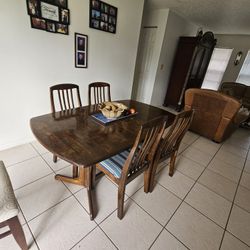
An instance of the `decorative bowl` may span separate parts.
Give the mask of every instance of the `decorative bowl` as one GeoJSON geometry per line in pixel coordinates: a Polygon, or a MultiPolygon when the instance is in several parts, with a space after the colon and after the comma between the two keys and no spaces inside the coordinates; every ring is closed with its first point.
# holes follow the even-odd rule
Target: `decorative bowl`
{"type": "Polygon", "coordinates": [[[102,113],[106,118],[110,119],[114,119],[120,117],[123,112],[128,109],[128,107],[121,103],[115,102],[105,102],[101,104],[100,105],[100,109],[102,113]]]}

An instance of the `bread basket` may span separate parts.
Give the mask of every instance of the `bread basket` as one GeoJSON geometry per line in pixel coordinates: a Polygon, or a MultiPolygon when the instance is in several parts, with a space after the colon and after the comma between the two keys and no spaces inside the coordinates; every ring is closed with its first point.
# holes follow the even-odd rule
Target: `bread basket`
{"type": "Polygon", "coordinates": [[[100,105],[100,109],[102,113],[106,118],[110,119],[114,119],[120,117],[123,112],[123,111],[128,109],[128,107],[121,103],[117,102],[105,102],[101,104],[100,105]]]}

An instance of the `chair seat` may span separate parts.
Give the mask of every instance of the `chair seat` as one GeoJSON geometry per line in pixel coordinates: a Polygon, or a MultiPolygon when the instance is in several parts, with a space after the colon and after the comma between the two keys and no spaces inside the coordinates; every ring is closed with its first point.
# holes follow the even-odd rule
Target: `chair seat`
{"type": "Polygon", "coordinates": [[[98,164],[100,165],[108,171],[114,176],[117,178],[119,178],[121,177],[122,169],[127,158],[130,152],[129,150],[126,150],[122,152],[101,162],[98,164]]]}
{"type": "Polygon", "coordinates": [[[1,160],[0,162],[0,223],[18,215],[18,208],[13,189],[7,172],[3,162],[1,160]]]}

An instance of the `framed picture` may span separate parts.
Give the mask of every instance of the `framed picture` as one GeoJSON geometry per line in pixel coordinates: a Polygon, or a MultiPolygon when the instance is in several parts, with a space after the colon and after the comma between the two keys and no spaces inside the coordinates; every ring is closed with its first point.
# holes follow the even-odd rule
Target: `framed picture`
{"type": "Polygon", "coordinates": [[[26,0],[27,6],[27,11],[30,16],[31,23],[31,27],[34,28],[54,33],[58,33],[66,35],[69,35],[70,11],[68,8],[68,0],[26,0]]]}
{"type": "Polygon", "coordinates": [[[37,29],[46,30],[46,21],[43,19],[31,16],[31,27],[37,29]]]}
{"type": "Polygon", "coordinates": [[[27,8],[28,14],[32,16],[36,16],[39,17],[40,15],[40,1],[36,0],[27,0],[27,8]]]}
{"type": "Polygon", "coordinates": [[[91,0],[91,6],[94,10],[95,9],[99,10],[100,8],[100,1],[98,0],[91,0]]]}
{"type": "Polygon", "coordinates": [[[46,29],[49,33],[50,32],[56,33],[56,23],[48,21],[46,23],[46,29]]]}
{"type": "Polygon", "coordinates": [[[69,24],[69,10],[67,9],[60,9],[60,22],[62,22],[64,24],[69,24]]]}
{"type": "Polygon", "coordinates": [[[75,33],[75,67],[78,68],[87,68],[87,64],[88,64],[87,60],[88,56],[88,36],[83,34],[75,33]]]}
{"type": "Polygon", "coordinates": [[[59,22],[60,18],[59,20],[59,7],[55,5],[54,5],[44,2],[41,1],[41,17],[47,19],[52,20],[58,22],[59,22]]]}
{"type": "Polygon", "coordinates": [[[91,28],[92,28],[112,33],[116,33],[117,18],[117,14],[118,10],[117,8],[99,0],[90,0],[89,22],[90,29],[91,28]]]}
{"type": "Polygon", "coordinates": [[[56,32],[59,33],[63,34],[68,35],[68,25],[63,24],[59,23],[56,23],[56,32]]]}

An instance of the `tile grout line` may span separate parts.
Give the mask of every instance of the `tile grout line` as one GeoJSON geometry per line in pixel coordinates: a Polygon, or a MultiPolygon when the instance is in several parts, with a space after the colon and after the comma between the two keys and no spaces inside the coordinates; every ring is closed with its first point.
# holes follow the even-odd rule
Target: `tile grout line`
{"type": "MultiPolygon", "coordinates": [[[[181,199],[181,201],[179,205],[177,207],[173,213],[170,217],[165,225],[162,230],[155,239],[150,246],[149,249],[152,248],[152,247],[157,240],[164,229],[166,229],[168,231],[166,228],[166,226],[172,218],[183,202],[183,200],[175,194],[174,195],[180,199],[181,199]]],[[[183,152],[196,141],[201,137],[199,137],[190,144],[189,145],[183,152]]],[[[175,236],[175,238],[179,241],[185,246],[186,245],[175,236]]],[[[156,174],[158,174],[165,168],[163,168],[156,174]]],[[[195,184],[195,182],[190,189],[191,190],[195,184]]],[[[169,191],[168,189],[164,187],[165,189],[169,191]]],[[[155,181],[158,183],[160,182],[155,181]]]]}
{"type": "MultiPolygon", "coordinates": [[[[27,220],[23,212],[23,210],[22,210],[20,205],[18,201],[17,200],[18,206],[25,221],[25,223],[26,224],[22,225],[22,227],[26,225],[27,225],[28,228],[30,233],[31,233],[31,235],[38,249],[39,250],[40,250],[40,248],[37,241],[36,240],[34,235],[30,227],[30,225],[29,225],[27,220]]],[[[27,243],[28,245],[28,242],[27,243]]]]}
{"type": "Polygon", "coordinates": [[[93,229],[89,231],[86,235],[77,242],[72,244],[74,245],[68,249],[71,250],[84,239],[94,231],[98,226],[97,224],[93,229]]]}
{"type": "MultiPolygon", "coordinates": [[[[163,224],[162,224],[156,219],[148,212],[139,204],[131,197],[128,198],[130,199],[138,206],[147,214],[156,222],[162,227],[161,231],[160,232],[156,237],[156,238],[150,246],[149,249],[151,248],[156,240],[164,230],[165,229],[166,231],[166,229],[163,224]]],[[[186,245],[177,238],[177,237],[173,235],[180,243],[186,247],[186,245]]],[[[179,207],[178,205],[177,208],[176,207],[175,212],[179,207]]],[[[179,199],[181,200],[180,197],[179,199]]]]}
{"type": "MultiPolygon", "coordinates": [[[[77,200],[87,213],[87,211],[86,210],[79,201],[76,197],[75,194],[82,190],[78,190],[77,192],[71,192],[69,188],[62,182],[70,192],[72,195],[59,202],[53,206],[47,209],[29,221],[27,221],[23,213],[23,216],[35,242],[38,248],[39,248],[34,236],[30,228],[28,223],[48,210],[56,206],[65,200],[71,197],[72,196],[77,200]]],[[[211,161],[209,161],[209,162],[202,172],[196,180],[194,180],[195,182],[192,186],[187,194],[185,195],[180,204],[176,209],[173,215],[174,215],[179,208],[182,203],[183,205],[183,202],[187,204],[193,208],[193,207],[186,202],[185,199],[187,196],[191,191],[196,183],[198,183],[198,180],[205,170],[208,169],[208,165],[209,165],[211,161]]],[[[116,209],[112,212],[104,219],[99,223],[95,222],[97,226],[89,232],[86,236],[82,238],[83,239],[98,227],[101,229],[110,240],[113,244],[116,247],[114,243],[112,241],[106,234],[104,230],[100,227],[101,222],[102,223],[116,211],[118,209],[116,209]]],[[[139,191],[142,187],[139,188],[139,189],[134,192],[130,197],[128,194],[128,199],[132,200],[138,206],[151,217],[158,223],[162,226],[159,222],[155,219],[145,210],[134,200],[133,200],[132,196],[139,191]]],[[[171,216],[171,217],[165,225],[159,234],[151,245],[152,248],[152,246],[164,229],[170,233],[172,235],[181,243],[185,246],[180,240],[165,228],[173,216],[171,216]]],[[[40,156],[52,170],[54,174],[55,173],[56,173],[45,160],[42,156],[31,143],[30,143],[34,149],[38,152],[39,155],[23,161],[22,162],[32,159],[40,156]]],[[[239,185],[244,169],[244,167],[243,167],[240,178],[238,182],[237,188],[235,192],[234,199],[235,199],[239,185]]],[[[228,222],[230,217],[233,205],[240,207],[236,204],[235,203],[230,201],[232,204],[229,216],[228,217],[228,222]]],[[[200,213],[213,222],[217,225],[218,224],[206,216],[196,209],[194,208],[196,211],[200,213]]],[[[28,183],[30,184],[38,180],[48,176],[53,173],[51,173],[38,179],[30,183],[28,183]]],[[[182,153],[187,149],[196,141],[201,137],[198,137],[195,141],[190,144],[182,153]]],[[[210,160],[214,159],[214,156],[216,155],[223,144],[222,144],[218,150],[214,155],[212,159],[210,160]]],[[[226,227],[225,227],[223,236],[221,242],[222,243],[226,229],[226,227]]],[[[10,167],[20,163],[22,163],[20,162],[9,166],[10,167]]],[[[172,192],[163,186],[165,189],[173,194],[172,192]]],[[[161,172],[165,167],[158,171],[161,172]]],[[[81,241],[81,240],[79,242],[75,244],[72,248],[81,241]]],[[[68,167],[70,166],[65,166],[67,167],[61,168],[63,169],[68,167]]],[[[180,199],[176,194],[175,196],[179,199],[180,199]]],[[[182,173],[184,175],[190,178],[190,177],[182,173]]],[[[229,233],[233,236],[233,234],[227,231],[229,233]]],[[[239,239],[239,240],[245,244],[244,242],[239,239]]],[[[158,184],[162,186],[159,182],[158,184]]],[[[23,187],[27,185],[29,184],[24,185],[23,187]]],[[[225,197],[221,196],[222,197],[225,199],[225,197]]],[[[246,164],[246,160],[245,158],[245,162],[246,164]]],[[[17,190],[21,188],[21,187],[17,189],[17,190]]],[[[218,195],[217,193],[212,191],[218,195]]],[[[179,172],[181,171],[176,170],[179,172]]]]}
{"type": "Polygon", "coordinates": [[[23,160],[19,162],[13,163],[15,164],[7,165],[6,166],[7,169],[14,166],[25,162],[36,158],[40,157],[39,153],[38,155],[30,157],[30,158],[23,160]]]}
{"type": "MultiPolygon", "coordinates": [[[[48,162],[44,159],[42,155],[44,155],[44,154],[40,154],[38,150],[37,151],[40,155],[40,156],[45,163],[52,171],[52,173],[50,173],[56,175],[57,173],[58,172],[67,168],[71,166],[71,164],[69,164],[69,165],[59,169],[57,171],[52,168],[48,162]]],[[[72,192],[68,186],[62,181],[60,180],[61,182],[72,195],[74,195],[74,192],[72,192]]],[[[32,144],[31,142],[31,144],[35,149],[36,151],[36,149],[32,144]]],[[[79,190],[75,192],[76,193],[79,191],[81,190],[79,190]]],[[[47,152],[49,153],[53,154],[51,152],[47,152]]],[[[85,208],[84,208],[86,212],[87,212],[85,208]]],[[[76,196],[75,198],[77,199],[76,196]]],[[[45,155],[46,154],[47,154],[46,152],[45,155]]]]}
{"type": "MultiPolygon", "coordinates": [[[[242,169],[240,177],[236,188],[232,203],[230,211],[228,217],[225,227],[225,230],[224,230],[222,239],[220,245],[219,250],[221,249],[223,241],[225,234],[225,233],[227,230],[227,229],[231,215],[234,205],[235,204],[237,207],[237,204],[234,203],[236,197],[240,183],[244,170],[247,160],[249,154],[250,146],[249,146],[247,155],[246,156],[243,168],[242,169]]],[[[249,246],[249,245],[245,243],[245,244],[249,246]]]]}
{"type": "MultiPolygon", "coordinates": [[[[166,227],[170,221],[176,213],[180,207],[184,202],[184,201],[195,185],[200,177],[204,172],[207,168],[210,163],[214,158],[217,153],[223,144],[222,143],[214,155],[205,167],[197,179],[191,187],[189,191],[187,193],[183,198],[181,202],[175,211],[169,219],[165,225],[164,228],[168,231],[166,227]]],[[[190,146],[200,138],[199,136],[191,145],[190,143],[190,146]]],[[[185,244],[181,242],[184,246],[185,244]]],[[[153,241],[153,244],[151,246],[155,243],[153,241]]],[[[201,214],[200,211],[199,213],[201,214]]],[[[158,234],[158,236],[157,239],[159,236],[158,234]]],[[[211,219],[210,220],[211,222],[211,219]]],[[[179,240],[180,242],[180,239],[179,240]]]]}
{"type": "MultiPolygon", "coordinates": [[[[55,204],[41,212],[32,218],[28,220],[27,219],[27,223],[29,223],[33,221],[35,219],[51,209],[54,208],[61,203],[68,199],[72,197],[72,195],[71,195],[67,197],[55,204]]],[[[24,216],[25,218],[25,215],[24,216]]]]}
{"type": "Polygon", "coordinates": [[[100,229],[106,236],[114,246],[117,250],[119,250],[119,249],[111,239],[101,227],[99,224],[98,226],[100,229]]]}

